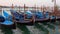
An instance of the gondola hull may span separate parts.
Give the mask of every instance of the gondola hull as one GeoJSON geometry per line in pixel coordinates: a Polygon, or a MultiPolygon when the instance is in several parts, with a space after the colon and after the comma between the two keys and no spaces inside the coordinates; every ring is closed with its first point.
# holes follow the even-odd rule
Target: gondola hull
{"type": "Polygon", "coordinates": [[[15,23],[18,25],[18,24],[23,25],[33,25],[34,23],[34,21],[28,21],[30,20],[24,21],[26,20],[22,21],[12,21],[15,23]]]}
{"type": "Polygon", "coordinates": [[[34,21],[39,23],[40,21],[40,23],[49,22],[51,20],[49,19],[37,19],[34,21]]]}
{"type": "Polygon", "coordinates": [[[35,23],[31,22],[27,23],[16,22],[17,24],[18,26],[18,24],[23,25],[33,25],[35,23]]]}
{"type": "Polygon", "coordinates": [[[56,22],[56,19],[50,19],[50,22],[56,22]]]}
{"type": "Polygon", "coordinates": [[[0,24],[1,26],[1,28],[7,28],[12,29],[16,29],[16,25],[15,24],[9,25],[0,24]]]}
{"type": "Polygon", "coordinates": [[[60,21],[60,17],[57,17],[56,20],[59,21],[60,21]]]}

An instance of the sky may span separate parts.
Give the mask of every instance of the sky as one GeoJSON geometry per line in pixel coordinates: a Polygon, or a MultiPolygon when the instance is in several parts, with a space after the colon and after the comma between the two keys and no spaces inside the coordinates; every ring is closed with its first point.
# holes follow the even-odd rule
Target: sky
{"type": "MultiPolygon", "coordinates": [[[[0,0],[0,5],[3,6],[11,6],[13,2],[14,6],[16,5],[17,6],[24,6],[22,5],[26,4],[26,6],[36,6],[34,5],[39,6],[43,5],[46,6],[54,6],[54,2],[51,1],[53,0],[0,0]]],[[[60,0],[56,0],[58,6],[59,5],[60,7],[59,3],[60,5],[60,0]]]]}

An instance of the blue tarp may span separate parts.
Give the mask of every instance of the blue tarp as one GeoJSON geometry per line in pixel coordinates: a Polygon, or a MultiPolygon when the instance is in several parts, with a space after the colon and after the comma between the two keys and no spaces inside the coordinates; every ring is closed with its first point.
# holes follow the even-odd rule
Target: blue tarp
{"type": "Polygon", "coordinates": [[[36,14],[36,18],[44,18],[43,12],[36,12],[35,16],[36,14]]]}
{"type": "Polygon", "coordinates": [[[6,20],[2,23],[0,24],[9,25],[15,24],[13,22],[6,20]]]}
{"type": "Polygon", "coordinates": [[[33,18],[32,17],[32,12],[30,11],[26,11],[25,14],[27,14],[27,19],[33,18]]]}
{"type": "Polygon", "coordinates": [[[7,25],[12,25],[14,23],[12,21],[8,20],[8,18],[10,15],[6,12],[5,11],[4,9],[3,14],[5,17],[5,21],[0,24],[7,25]]]}
{"type": "Polygon", "coordinates": [[[5,18],[8,18],[10,16],[5,9],[4,11],[3,9],[3,16],[4,14],[5,18]]]}
{"type": "Polygon", "coordinates": [[[45,17],[48,18],[49,18],[49,12],[45,12],[45,17]]]}
{"type": "Polygon", "coordinates": [[[3,14],[6,20],[11,20],[12,22],[12,16],[9,14],[8,14],[6,10],[3,10],[3,14]]]}
{"type": "Polygon", "coordinates": [[[26,11],[25,14],[32,14],[32,12],[30,11],[26,11]]]}
{"type": "Polygon", "coordinates": [[[35,15],[36,15],[36,17],[41,19],[45,18],[49,18],[49,12],[45,12],[45,14],[42,13],[44,12],[41,12],[37,11],[35,15]]]}
{"type": "Polygon", "coordinates": [[[23,14],[19,14],[18,12],[14,10],[10,10],[11,12],[12,14],[13,12],[13,16],[14,16],[16,20],[23,20],[24,17],[23,14]]]}

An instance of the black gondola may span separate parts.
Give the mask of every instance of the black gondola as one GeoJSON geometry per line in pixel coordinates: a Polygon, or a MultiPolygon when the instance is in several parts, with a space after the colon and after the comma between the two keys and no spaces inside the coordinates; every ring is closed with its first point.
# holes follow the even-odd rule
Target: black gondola
{"type": "Polygon", "coordinates": [[[13,22],[18,23],[16,24],[27,25],[33,25],[34,24],[33,20],[33,16],[32,15],[31,19],[25,19],[25,16],[28,16],[25,14],[21,14],[13,10],[10,10],[13,17],[13,22]]]}

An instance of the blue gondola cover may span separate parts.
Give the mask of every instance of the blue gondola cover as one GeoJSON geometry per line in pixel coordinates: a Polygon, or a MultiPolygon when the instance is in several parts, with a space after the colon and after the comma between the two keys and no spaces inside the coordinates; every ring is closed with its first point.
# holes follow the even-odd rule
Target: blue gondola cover
{"type": "Polygon", "coordinates": [[[44,16],[42,12],[36,12],[35,16],[36,14],[36,18],[40,18],[40,19],[44,18],[44,16]]]}
{"type": "Polygon", "coordinates": [[[14,23],[8,20],[6,20],[2,23],[0,24],[9,25],[15,24],[14,23]]]}
{"type": "Polygon", "coordinates": [[[23,20],[24,16],[23,15],[18,13],[18,12],[14,10],[10,10],[13,14],[15,18],[17,21],[22,20],[23,20]]]}
{"type": "Polygon", "coordinates": [[[48,18],[49,18],[49,12],[45,12],[45,17],[48,18]]]}
{"type": "Polygon", "coordinates": [[[6,10],[3,10],[3,14],[6,20],[11,20],[12,22],[12,16],[9,14],[8,14],[6,10]]]}
{"type": "Polygon", "coordinates": [[[27,14],[27,19],[33,18],[32,17],[32,12],[30,11],[26,11],[25,14],[27,14]]]}

